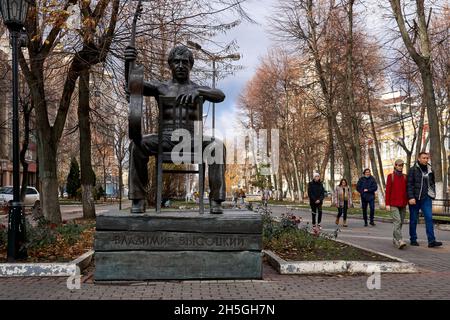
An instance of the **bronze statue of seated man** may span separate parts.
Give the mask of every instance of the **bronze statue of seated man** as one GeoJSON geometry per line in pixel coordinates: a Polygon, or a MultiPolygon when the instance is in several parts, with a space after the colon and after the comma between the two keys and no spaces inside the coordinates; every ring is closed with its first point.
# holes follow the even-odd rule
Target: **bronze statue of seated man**
{"type": "MultiPolygon", "coordinates": [[[[193,53],[186,46],[177,46],[169,52],[168,61],[172,74],[172,79],[165,81],[150,80],[144,82],[143,96],[153,96],[158,102],[160,97],[174,97],[181,106],[183,114],[188,113],[188,119],[193,121],[202,121],[192,108],[194,101],[200,96],[205,100],[216,103],[224,101],[226,95],[220,90],[198,85],[190,80],[190,72],[194,63],[193,53]]],[[[146,188],[148,183],[148,175],[147,166],[150,156],[156,156],[158,152],[158,134],[144,135],[138,146],[133,140],[130,144],[129,191],[129,197],[132,201],[131,213],[145,213],[146,188]]],[[[216,161],[216,163],[208,164],[208,170],[210,193],[211,213],[223,213],[221,204],[225,199],[226,192],[225,179],[225,146],[218,138],[210,142],[208,137],[204,137],[203,148],[223,148],[223,161],[216,161]]],[[[178,142],[171,141],[172,131],[162,131],[162,147],[164,152],[171,151],[178,142]]],[[[126,65],[136,60],[136,50],[132,47],[127,47],[125,53],[126,65]]],[[[163,116],[163,122],[171,123],[171,118],[177,116],[166,110],[163,116]]]]}

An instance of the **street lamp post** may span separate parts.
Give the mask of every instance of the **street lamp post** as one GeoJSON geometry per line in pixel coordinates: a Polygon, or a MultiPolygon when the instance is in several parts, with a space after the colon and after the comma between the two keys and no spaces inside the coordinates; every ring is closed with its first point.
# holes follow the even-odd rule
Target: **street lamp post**
{"type": "MultiPolygon", "coordinates": [[[[212,62],[213,70],[212,69],[213,74],[212,79],[212,88],[215,89],[216,87],[216,79],[217,75],[216,62],[219,61],[226,60],[228,59],[236,61],[240,59],[240,55],[236,53],[234,54],[230,54],[223,56],[213,53],[210,52],[204,49],[197,43],[188,40],[187,43],[190,46],[202,52],[209,57],[212,62]]],[[[215,104],[213,101],[212,106],[212,135],[214,139],[215,133],[215,104]]]]}
{"type": "Polygon", "coordinates": [[[13,201],[9,211],[7,257],[10,262],[27,257],[26,249],[23,245],[25,241],[25,228],[23,207],[20,201],[20,178],[19,155],[19,114],[18,101],[19,81],[18,58],[19,38],[27,16],[28,8],[32,0],[0,0],[0,9],[3,20],[10,33],[12,50],[12,99],[13,117],[12,121],[13,153],[13,201]]]}

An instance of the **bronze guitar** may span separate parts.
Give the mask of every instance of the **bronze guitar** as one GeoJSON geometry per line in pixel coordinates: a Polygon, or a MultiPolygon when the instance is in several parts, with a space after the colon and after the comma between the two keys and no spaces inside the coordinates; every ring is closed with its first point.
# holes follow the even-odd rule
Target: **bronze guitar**
{"type": "MultiPolygon", "coordinates": [[[[144,67],[132,61],[130,63],[128,77],[128,90],[130,94],[129,103],[129,138],[139,145],[142,138],[142,113],[143,99],[144,77],[144,67]]],[[[136,28],[137,22],[142,12],[142,0],[139,0],[136,11],[133,18],[131,38],[129,46],[135,48],[136,28]]]]}

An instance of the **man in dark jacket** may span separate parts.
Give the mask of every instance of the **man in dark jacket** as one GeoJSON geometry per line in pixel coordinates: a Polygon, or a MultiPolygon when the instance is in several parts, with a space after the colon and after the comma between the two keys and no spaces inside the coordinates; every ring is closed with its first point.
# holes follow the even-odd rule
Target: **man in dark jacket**
{"type": "Polygon", "coordinates": [[[320,174],[316,172],[313,175],[313,181],[309,182],[308,187],[308,195],[312,212],[312,221],[313,227],[318,227],[320,230],[321,226],[320,224],[322,217],[322,206],[325,194],[325,191],[322,183],[320,179],[320,174]],[[316,226],[316,214],[318,211],[318,221],[317,219],[318,224],[316,226]]]}
{"type": "Polygon", "coordinates": [[[437,247],[442,245],[442,242],[436,241],[434,233],[432,217],[432,200],[436,197],[435,178],[431,166],[428,162],[429,160],[429,155],[425,152],[421,152],[416,163],[411,167],[408,174],[407,193],[409,201],[410,219],[410,240],[412,246],[418,246],[416,229],[418,220],[418,214],[420,209],[424,215],[426,226],[426,232],[428,240],[428,247],[437,247]]]}
{"type": "Polygon", "coordinates": [[[374,220],[375,206],[375,193],[377,190],[377,184],[374,177],[371,174],[371,170],[367,168],[364,171],[364,176],[360,178],[357,184],[357,190],[361,196],[361,201],[363,213],[364,222],[366,227],[368,226],[367,221],[367,207],[369,204],[370,212],[370,225],[375,226],[374,220]]]}

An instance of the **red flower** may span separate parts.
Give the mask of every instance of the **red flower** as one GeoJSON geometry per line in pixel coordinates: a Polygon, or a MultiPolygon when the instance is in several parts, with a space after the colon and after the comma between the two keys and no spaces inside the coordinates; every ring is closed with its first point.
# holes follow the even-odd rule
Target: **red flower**
{"type": "Polygon", "coordinates": [[[0,230],[5,230],[6,228],[6,226],[2,224],[0,224],[0,230]]]}
{"type": "Polygon", "coordinates": [[[50,223],[49,227],[51,228],[49,229],[55,229],[57,226],[58,225],[54,223],[50,223]]]}

